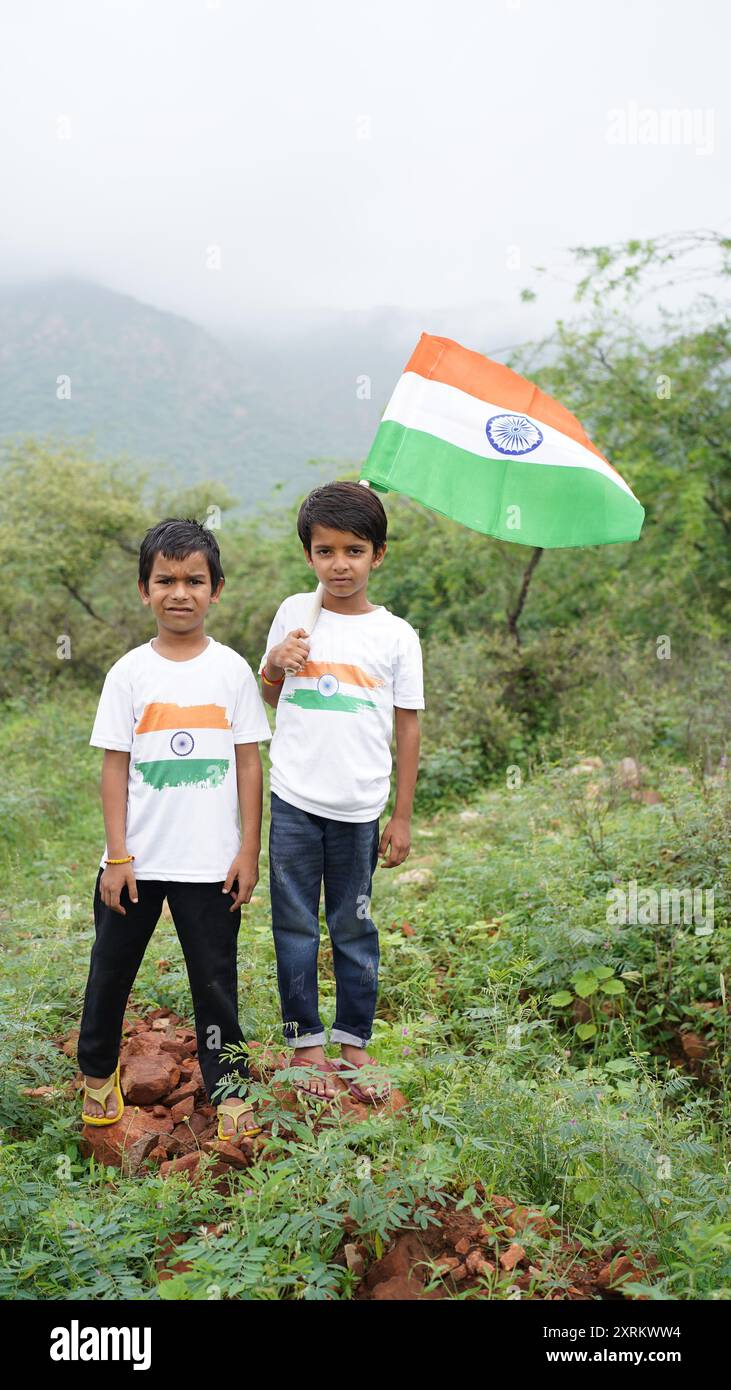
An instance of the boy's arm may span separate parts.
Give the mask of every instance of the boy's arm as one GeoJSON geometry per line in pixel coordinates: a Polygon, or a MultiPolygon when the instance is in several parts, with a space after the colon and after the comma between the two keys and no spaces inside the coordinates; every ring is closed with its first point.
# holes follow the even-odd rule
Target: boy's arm
{"type": "Polygon", "coordinates": [[[262,669],[270,681],[277,681],[281,683],[274,685],[269,685],[262,677],[261,684],[261,692],[264,702],[273,708],[277,707],[283,685],[280,678],[285,674],[283,668],[275,666],[270,657],[267,657],[267,661],[262,669]]]}
{"type": "Polygon", "coordinates": [[[255,743],[235,744],[237,784],[242,828],[242,849],[259,854],[261,844],[262,798],[263,779],[259,745],[255,743]]]}
{"type": "Polygon", "coordinates": [[[420,731],[417,709],[395,707],[395,714],[397,757],[397,786],[394,817],[403,817],[410,820],[412,815],[414,794],[418,773],[420,741],[420,731]]]}
{"type": "MultiPolygon", "coordinates": [[[[128,751],[105,749],[101,777],[101,794],[108,855],[110,859],[126,858],[128,852],[126,846],[126,829],[129,767],[130,755],[128,751]]],[[[137,903],[137,893],[133,862],[123,865],[106,865],[100,883],[100,895],[103,902],[121,915],[126,915],[126,911],[120,904],[120,894],[126,884],[132,902],[137,903]]]]}
{"type": "Polygon", "coordinates": [[[418,772],[420,733],[417,709],[395,707],[396,741],[396,797],[393,815],[383,830],[379,846],[379,855],[389,853],[381,868],[395,867],[403,862],[409,854],[411,842],[410,827],[414,794],[418,772]]]}
{"type": "Polygon", "coordinates": [[[248,903],[258,880],[258,864],[261,846],[262,799],[263,778],[258,742],[235,744],[236,773],[243,843],[229,870],[221,891],[226,892],[232,891],[232,883],[237,880],[238,886],[230,911],[234,911],[244,903],[248,903]]]}
{"type": "Polygon", "coordinates": [[[105,749],[101,777],[101,793],[108,854],[110,858],[122,858],[127,855],[126,842],[126,826],[129,768],[130,754],[126,751],[105,749]]]}

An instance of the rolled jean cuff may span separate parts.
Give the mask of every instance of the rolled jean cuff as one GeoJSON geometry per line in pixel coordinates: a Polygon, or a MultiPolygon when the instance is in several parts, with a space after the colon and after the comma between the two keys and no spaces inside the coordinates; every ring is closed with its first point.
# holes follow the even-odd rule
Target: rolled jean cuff
{"type": "Polygon", "coordinates": [[[325,1031],[321,1031],[316,1033],[302,1034],[292,1038],[291,1034],[285,1033],[285,1039],[289,1045],[295,1048],[317,1046],[324,1046],[326,1039],[325,1031]]]}
{"type": "Polygon", "coordinates": [[[363,1035],[356,1035],[340,1028],[336,1027],[332,1029],[330,1037],[331,1043],[338,1043],[350,1045],[361,1048],[365,1048],[370,1039],[361,1037],[363,1035]]]}

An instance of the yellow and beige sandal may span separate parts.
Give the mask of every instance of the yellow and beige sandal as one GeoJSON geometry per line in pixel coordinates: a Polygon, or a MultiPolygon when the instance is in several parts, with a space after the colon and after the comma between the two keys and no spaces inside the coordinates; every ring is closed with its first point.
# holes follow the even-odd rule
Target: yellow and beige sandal
{"type": "Polygon", "coordinates": [[[99,1087],[91,1087],[84,1083],[84,1104],[87,1097],[96,1102],[105,1110],[107,1097],[113,1092],[117,1100],[118,1106],[117,1114],[111,1116],[104,1115],[98,1116],[89,1115],[82,1111],[82,1119],[85,1124],[96,1126],[103,1126],[117,1123],[122,1117],[124,1110],[124,1103],[120,1083],[120,1065],[119,1060],[114,1075],[99,1087]]]}
{"type": "MultiPolygon", "coordinates": [[[[260,1126],[243,1130],[234,1129],[233,1133],[226,1133],[222,1130],[221,1105],[218,1109],[218,1139],[225,1142],[234,1141],[241,1137],[251,1137],[262,1132],[260,1126]]],[[[230,1115],[235,1126],[241,1115],[246,1112],[254,1109],[251,1101],[243,1101],[235,1103],[225,1102],[226,1113],[230,1115]]]]}

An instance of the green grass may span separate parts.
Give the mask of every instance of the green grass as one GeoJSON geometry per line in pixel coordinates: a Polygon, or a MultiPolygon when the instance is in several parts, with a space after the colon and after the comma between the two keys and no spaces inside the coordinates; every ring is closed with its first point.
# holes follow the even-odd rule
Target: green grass
{"type": "MultiPolygon", "coordinates": [[[[723,980],[728,981],[728,836],[731,820],[729,785],[658,763],[651,773],[664,802],[640,806],[610,778],[546,765],[516,788],[488,787],[462,811],[443,809],[414,821],[413,850],[403,870],[376,870],[372,899],[382,952],[379,1006],[372,1045],[410,1101],[406,1115],[375,1115],[357,1126],[332,1123],[314,1134],[305,1112],[292,1135],[274,1134],[268,1160],[234,1178],[230,1195],[177,1178],[126,1178],[80,1157],[78,1102],[61,1094],[53,1104],[23,1096],[20,1087],[69,1083],[76,1069],[50,1038],[78,1025],[93,935],[92,890],[104,834],[98,790],[99,753],[87,747],[94,703],[81,696],[63,706],[10,707],[0,740],[4,771],[0,812],[5,831],[0,1118],[3,1127],[0,1298],[350,1298],[353,1277],[332,1259],[347,1230],[377,1257],[421,1201],[466,1195],[479,1208],[474,1184],[544,1208],[596,1251],[620,1239],[658,1260],[652,1297],[728,1299],[731,1286],[731,1204],[728,1193],[728,1044],[723,980]],[[644,885],[715,887],[715,930],[704,937],[692,925],[608,926],[607,890],[634,878],[644,885]],[[173,1232],[193,1233],[175,1257],[192,1260],[191,1272],[159,1285],[155,1265],[159,1245],[173,1232]],[[684,1029],[703,1034],[709,1052],[697,1074],[668,1067],[684,1029]],[[578,1035],[574,1005],[550,1003],[551,997],[581,998],[592,1036],[578,1035]],[[226,1221],[230,1229],[215,1241],[199,1232],[204,1223],[226,1221]],[[622,993],[603,990],[605,980],[621,981],[622,993]],[[422,882],[399,882],[415,868],[422,882]]],[[[279,1014],[268,905],[267,790],[260,881],[240,932],[240,1014],[245,1036],[280,1045],[279,1014]]],[[[160,922],[132,994],[137,1009],[164,1005],[190,1017],[189,991],[174,928],[160,922]]],[[[327,1024],[334,1014],[333,957],[325,934],[321,949],[321,1008],[327,1024]]]]}

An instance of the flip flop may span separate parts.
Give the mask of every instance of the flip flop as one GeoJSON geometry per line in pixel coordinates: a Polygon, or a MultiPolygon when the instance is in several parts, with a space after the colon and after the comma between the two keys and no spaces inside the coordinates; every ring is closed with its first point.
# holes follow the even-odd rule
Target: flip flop
{"type": "Polygon", "coordinates": [[[367,1055],[363,1063],[356,1064],[347,1062],[342,1057],[330,1064],[343,1081],[354,1098],[364,1104],[373,1105],[387,1102],[391,1095],[391,1084],[387,1076],[380,1085],[377,1079],[370,1083],[376,1090],[375,1096],[357,1082],[356,1076],[358,1071],[367,1066],[379,1066],[378,1060],[367,1055]]]}
{"type": "MultiPolygon", "coordinates": [[[[323,1076],[338,1070],[335,1063],[326,1058],[323,1062],[315,1062],[311,1059],[297,1058],[296,1052],[287,1065],[294,1067],[303,1067],[313,1068],[323,1076]]],[[[311,1091],[306,1083],[293,1081],[293,1088],[318,1100],[330,1102],[336,1098],[337,1090],[334,1096],[318,1095],[311,1091]]]]}
{"type": "Polygon", "coordinates": [[[117,1123],[122,1117],[124,1112],[124,1103],[120,1083],[120,1063],[118,1059],[114,1075],[99,1087],[90,1087],[84,1081],[84,1104],[87,1097],[101,1105],[104,1110],[107,1098],[113,1091],[118,1103],[117,1113],[113,1116],[102,1115],[98,1116],[87,1115],[82,1108],[82,1121],[86,1124],[93,1126],[104,1126],[117,1123]]]}
{"type": "MultiPolygon", "coordinates": [[[[260,1126],[243,1130],[234,1129],[231,1133],[224,1132],[222,1128],[222,1119],[219,1106],[217,1138],[225,1142],[233,1142],[242,1137],[251,1137],[262,1132],[260,1126]]],[[[244,1112],[254,1110],[253,1104],[248,1100],[235,1103],[226,1102],[226,1113],[230,1116],[235,1126],[239,1118],[244,1112]]]]}

